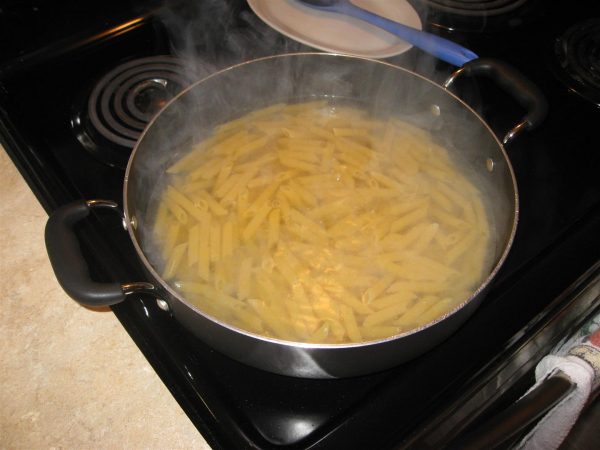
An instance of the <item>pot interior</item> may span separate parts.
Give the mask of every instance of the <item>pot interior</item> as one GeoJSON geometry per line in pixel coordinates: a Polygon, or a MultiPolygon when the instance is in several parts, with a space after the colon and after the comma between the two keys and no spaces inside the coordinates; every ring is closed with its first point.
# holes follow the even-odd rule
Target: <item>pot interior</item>
{"type": "Polygon", "coordinates": [[[382,62],[353,57],[323,54],[298,54],[266,58],[242,64],[215,74],[193,85],[167,105],[144,132],[129,161],[124,194],[126,215],[135,226],[130,226],[129,231],[142,260],[148,269],[174,297],[185,302],[179,293],[162,281],[160,276],[162,261],[158,254],[151,231],[158,199],[165,186],[165,170],[189,150],[193,144],[206,138],[217,125],[239,117],[248,112],[280,102],[288,103],[325,98],[329,103],[358,105],[376,117],[396,117],[430,132],[438,143],[449,150],[452,158],[464,171],[466,175],[482,192],[492,228],[493,244],[487,277],[482,287],[492,278],[506,255],[515,231],[517,207],[516,188],[511,168],[501,144],[481,118],[461,101],[438,85],[409,71],[382,62]]]}

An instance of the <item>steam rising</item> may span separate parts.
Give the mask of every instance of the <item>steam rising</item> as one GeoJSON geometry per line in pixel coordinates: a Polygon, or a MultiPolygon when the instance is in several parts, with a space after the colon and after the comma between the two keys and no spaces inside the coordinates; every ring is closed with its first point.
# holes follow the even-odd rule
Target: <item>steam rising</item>
{"type": "Polygon", "coordinates": [[[183,60],[192,79],[201,79],[223,68],[245,61],[269,55],[297,52],[308,49],[297,42],[288,39],[265,24],[249,10],[242,9],[241,4],[246,3],[227,0],[193,1],[184,2],[171,0],[159,17],[167,28],[171,41],[172,53],[183,60]]]}
{"type": "MultiPolygon", "coordinates": [[[[473,121],[473,115],[438,86],[394,68],[374,63],[365,64],[359,59],[349,62],[343,58],[314,56],[269,59],[223,72],[214,77],[209,76],[230,66],[265,56],[313,50],[286,38],[265,24],[252,13],[227,0],[172,2],[162,12],[160,18],[169,31],[173,54],[182,59],[191,79],[201,80],[210,77],[180,97],[165,110],[148,130],[137,149],[130,172],[134,174],[128,188],[129,214],[137,218],[139,238],[150,261],[156,261],[150,230],[158,197],[165,184],[164,170],[197,142],[208,136],[215,125],[235,118],[249,111],[280,102],[304,100],[314,97],[344,99],[366,106],[372,114],[384,117],[394,115],[440,136],[440,144],[460,154],[460,161],[472,179],[484,192],[486,198],[496,201],[491,222],[500,224],[496,255],[501,253],[511,226],[511,199],[504,205],[501,200],[511,188],[504,161],[487,129],[473,121]],[[486,157],[492,157],[497,164],[496,174],[485,173],[486,157]],[[432,105],[439,107],[441,115],[432,114],[432,105]]],[[[434,79],[435,59],[415,50],[401,57],[402,65],[434,79]]]]}

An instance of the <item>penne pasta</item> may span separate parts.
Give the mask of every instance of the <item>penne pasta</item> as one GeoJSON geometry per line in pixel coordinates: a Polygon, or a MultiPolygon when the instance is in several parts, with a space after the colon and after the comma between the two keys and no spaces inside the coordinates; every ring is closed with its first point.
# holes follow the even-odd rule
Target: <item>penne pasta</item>
{"type": "Polygon", "coordinates": [[[380,325],[384,323],[392,320],[405,312],[408,308],[412,301],[408,301],[397,302],[390,306],[386,307],[366,316],[363,322],[363,327],[371,327],[376,325],[380,325]]]}
{"type": "Polygon", "coordinates": [[[241,261],[240,268],[238,277],[237,288],[237,297],[241,300],[248,298],[250,294],[251,271],[252,267],[252,257],[248,257],[241,261]]]}
{"type": "Polygon", "coordinates": [[[213,196],[204,190],[200,190],[197,194],[203,202],[205,202],[206,206],[205,208],[201,207],[197,208],[205,211],[209,209],[211,213],[216,216],[224,216],[228,214],[228,210],[227,210],[216,201],[213,196]]]}
{"type": "Polygon", "coordinates": [[[164,204],[166,208],[175,218],[181,225],[186,225],[188,221],[188,215],[186,211],[178,204],[171,199],[166,198],[164,204]]]}
{"type": "Polygon", "coordinates": [[[213,263],[221,261],[221,228],[219,223],[215,220],[213,220],[210,225],[210,237],[209,241],[210,251],[210,262],[213,263]]]}
{"type": "Polygon", "coordinates": [[[280,237],[280,218],[281,214],[279,208],[275,208],[269,213],[268,220],[268,226],[267,245],[269,249],[273,248],[277,243],[280,237]]]}
{"type": "Polygon", "coordinates": [[[267,216],[271,210],[271,205],[265,204],[256,213],[244,229],[242,233],[243,240],[247,242],[256,234],[259,228],[265,220],[267,216]]]}
{"type": "Polygon", "coordinates": [[[188,247],[188,243],[183,243],[176,246],[170,254],[166,264],[165,269],[162,274],[163,279],[168,280],[172,279],[175,275],[184,257],[186,251],[188,247]]]}
{"type": "Polygon", "coordinates": [[[179,222],[174,221],[170,225],[167,231],[164,241],[165,242],[164,247],[163,255],[165,260],[167,260],[169,255],[174,247],[178,239],[179,233],[181,228],[179,222]]]}
{"type": "Polygon", "coordinates": [[[221,246],[222,244],[221,255],[224,260],[230,258],[233,254],[234,243],[233,240],[233,221],[229,220],[223,224],[221,234],[221,246]]]}
{"type": "Polygon", "coordinates": [[[215,158],[200,166],[195,169],[188,174],[186,179],[187,183],[191,183],[200,180],[206,181],[211,179],[218,174],[221,169],[222,162],[219,158],[215,158]]]}
{"type": "MultiPolygon", "coordinates": [[[[226,186],[225,193],[221,196],[220,205],[227,205],[231,204],[234,200],[243,190],[247,188],[249,182],[254,178],[260,168],[257,165],[242,173],[238,176],[232,177],[233,181],[231,186],[226,186]]],[[[216,194],[217,196],[220,192],[216,194]]]]}
{"type": "Polygon", "coordinates": [[[380,119],[357,107],[334,105],[320,100],[313,102],[268,105],[217,126],[212,133],[166,169],[168,180],[155,211],[152,234],[156,237],[162,259],[157,263],[164,278],[207,314],[241,329],[278,339],[320,343],[345,343],[384,339],[437,320],[471,295],[492,268],[490,220],[482,195],[430,133],[398,118],[380,119]]]}
{"type": "Polygon", "coordinates": [[[167,232],[169,224],[169,211],[165,203],[161,203],[157,209],[156,218],[154,223],[153,232],[156,237],[160,239],[167,232]]]}
{"type": "Polygon", "coordinates": [[[361,333],[358,326],[354,312],[351,308],[345,305],[340,305],[340,313],[343,324],[345,327],[347,335],[350,341],[355,342],[359,342],[363,340],[361,333]]]}
{"type": "MultiPolygon", "coordinates": [[[[202,220],[203,214],[202,209],[196,207],[194,203],[189,198],[182,194],[170,185],[167,189],[166,194],[168,200],[167,205],[173,205],[169,207],[173,209],[175,204],[179,206],[185,210],[186,214],[188,214],[198,221],[202,220]]],[[[187,221],[187,220],[182,222],[184,225],[187,221]]]]}
{"type": "Polygon", "coordinates": [[[419,301],[415,303],[403,314],[396,320],[393,323],[406,329],[427,322],[422,322],[420,319],[421,316],[438,301],[438,297],[434,296],[423,296],[419,301]]]}
{"type": "Polygon", "coordinates": [[[210,250],[211,218],[210,214],[205,214],[199,225],[199,233],[198,256],[198,275],[202,280],[209,281],[210,277],[210,261],[211,257],[210,250]]]}
{"type": "Polygon", "coordinates": [[[390,226],[390,231],[395,233],[400,232],[411,226],[419,223],[423,221],[427,216],[428,212],[428,208],[426,207],[421,207],[411,212],[404,215],[400,218],[392,222],[390,226]]]}
{"type": "Polygon", "coordinates": [[[188,264],[190,267],[198,263],[198,252],[197,250],[199,245],[200,235],[200,226],[201,225],[197,224],[192,227],[188,229],[188,246],[189,244],[188,253],[188,264]]]}
{"type": "Polygon", "coordinates": [[[417,299],[417,295],[409,290],[404,289],[400,291],[393,294],[389,294],[381,297],[371,302],[370,306],[375,310],[382,310],[394,306],[402,304],[407,305],[411,303],[417,299]]]}

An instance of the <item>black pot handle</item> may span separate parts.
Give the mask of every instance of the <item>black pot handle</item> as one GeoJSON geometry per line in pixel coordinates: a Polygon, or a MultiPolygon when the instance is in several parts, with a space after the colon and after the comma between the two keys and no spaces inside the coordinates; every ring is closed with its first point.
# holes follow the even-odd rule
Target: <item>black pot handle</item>
{"type": "Polygon", "coordinates": [[[115,202],[103,200],[79,200],[60,207],[51,214],[46,224],[45,231],[45,242],[47,251],[54,273],[61,286],[69,296],[82,305],[94,307],[114,305],[125,300],[126,296],[132,293],[141,291],[150,292],[154,290],[154,286],[150,283],[143,282],[126,284],[114,283],[103,283],[95,282],[91,278],[86,260],[83,256],[79,242],[73,228],[75,223],[87,217],[93,208],[107,208],[121,212],[115,202]]]}
{"type": "Polygon", "coordinates": [[[518,124],[513,127],[503,138],[503,144],[508,144],[516,135],[525,130],[530,130],[540,125],[544,120],[547,114],[548,104],[546,99],[538,87],[517,70],[504,62],[490,58],[478,58],[467,63],[452,73],[443,85],[447,90],[457,77],[462,75],[475,76],[485,76],[493,80],[508,93],[514,97],[516,101],[526,109],[527,113],[518,124]]]}

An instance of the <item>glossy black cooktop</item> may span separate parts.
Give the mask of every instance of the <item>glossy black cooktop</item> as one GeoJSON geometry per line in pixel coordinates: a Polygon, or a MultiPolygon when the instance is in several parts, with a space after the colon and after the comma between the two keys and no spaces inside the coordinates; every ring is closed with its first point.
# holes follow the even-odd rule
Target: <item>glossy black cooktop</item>
{"type": "MultiPolygon", "coordinates": [[[[502,16],[480,21],[472,30],[464,25],[466,18],[437,12],[422,17],[427,28],[461,42],[482,56],[496,57],[508,61],[535,82],[547,97],[550,107],[547,120],[539,129],[521,137],[507,149],[518,179],[522,215],[513,250],[489,295],[472,318],[448,340],[422,357],[380,374],[341,380],[305,380],[278,376],[250,368],[217,353],[193,337],[149,297],[137,296],[112,309],[204,437],[215,448],[393,448],[412,441],[439,412],[461,402],[461,395],[484,376],[492,378],[498,355],[515,345],[537,327],[552,301],[600,257],[600,138],[597,132],[600,108],[565,84],[556,55],[557,40],[573,25],[600,14],[595,2],[584,2],[576,9],[568,2],[539,2],[532,0],[502,16]]],[[[83,146],[76,120],[99,80],[118,65],[155,55],[201,55],[204,59],[199,74],[257,55],[307,49],[275,33],[259,21],[243,2],[92,2],[90,8],[66,1],[59,6],[33,1],[8,2],[0,11],[0,139],[48,213],[60,205],[76,199],[106,198],[120,202],[124,170],[107,164],[83,146]],[[191,16],[200,21],[195,25],[186,22],[191,16]],[[215,13],[225,20],[214,24],[215,13]],[[193,36],[192,46],[182,36],[193,36]]],[[[117,218],[100,214],[78,229],[95,279],[110,281],[137,281],[143,276],[132,248],[117,218]]],[[[487,81],[461,83],[460,90],[500,135],[521,116],[523,110],[487,81]]],[[[430,66],[415,49],[391,61],[419,72],[430,66]]],[[[441,82],[452,68],[437,62],[434,80],[441,82]]],[[[456,430],[431,440],[441,444],[462,430],[456,430]]],[[[420,12],[424,4],[414,2],[420,12]]]]}

